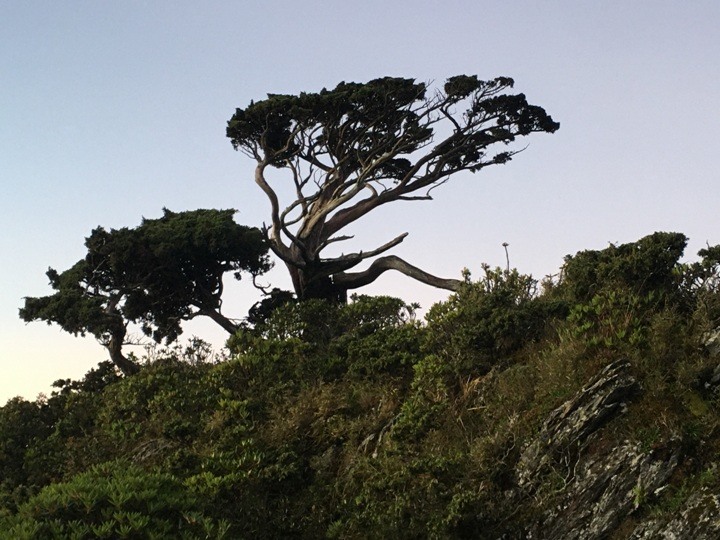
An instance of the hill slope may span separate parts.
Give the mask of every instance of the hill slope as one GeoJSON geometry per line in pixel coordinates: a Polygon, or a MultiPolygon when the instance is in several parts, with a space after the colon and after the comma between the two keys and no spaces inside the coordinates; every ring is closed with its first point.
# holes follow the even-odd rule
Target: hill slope
{"type": "Polygon", "coordinates": [[[713,330],[720,322],[717,248],[705,250],[699,263],[680,265],[684,236],[658,232],[635,243],[568,257],[562,277],[537,292],[535,281],[514,271],[492,270],[431,310],[422,324],[414,319],[413,307],[390,297],[359,297],[347,306],[316,302],[285,305],[255,327],[242,330],[229,343],[230,357],[213,363],[203,345],[157,353],[137,375],[123,378],[104,362],[80,381],[59,381],[52,397],[31,402],[16,398],[0,409],[0,538],[76,537],[81,538],[325,538],[717,538],[720,534],[720,472],[717,468],[720,360],[713,348],[713,330]]]}

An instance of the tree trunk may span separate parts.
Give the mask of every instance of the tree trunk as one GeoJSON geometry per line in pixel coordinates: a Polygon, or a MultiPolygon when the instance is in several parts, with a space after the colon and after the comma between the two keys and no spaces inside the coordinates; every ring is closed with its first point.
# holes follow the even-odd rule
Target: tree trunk
{"type": "Polygon", "coordinates": [[[343,303],[347,303],[347,288],[336,286],[328,275],[316,267],[312,268],[299,269],[288,264],[287,265],[291,275],[296,296],[298,300],[319,299],[323,299],[332,302],[343,303]]]}
{"type": "Polygon", "coordinates": [[[122,354],[122,346],[125,335],[124,330],[121,336],[117,335],[112,336],[105,346],[108,350],[111,360],[120,370],[125,376],[130,376],[138,373],[140,369],[138,365],[122,354]]]}

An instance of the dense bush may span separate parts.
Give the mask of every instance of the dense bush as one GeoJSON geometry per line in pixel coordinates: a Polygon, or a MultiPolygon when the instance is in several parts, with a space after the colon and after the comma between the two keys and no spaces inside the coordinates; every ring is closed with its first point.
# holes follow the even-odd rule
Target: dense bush
{"type": "Polygon", "coordinates": [[[604,289],[629,289],[641,297],[652,292],[657,294],[674,298],[678,291],[679,280],[678,265],[687,243],[687,239],[683,234],[657,232],[635,242],[617,246],[612,244],[606,249],[597,251],[593,250],[583,251],[573,256],[566,257],[563,274],[563,288],[575,302],[587,302],[604,289]]]}
{"type": "Polygon", "coordinates": [[[71,538],[82,539],[111,538],[156,539],[167,538],[224,538],[230,527],[226,522],[217,522],[202,513],[203,501],[183,486],[179,480],[166,473],[145,471],[129,463],[112,462],[90,468],[66,482],[52,484],[19,506],[16,514],[0,518],[0,529],[3,538],[16,540],[44,538],[71,538]]]}
{"type": "Polygon", "coordinates": [[[387,297],[353,296],[350,304],[338,304],[322,300],[311,300],[301,303],[288,303],[278,308],[263,322],[250,329],[241,329],[229,342],[230,349],[239,355],[239,360],[248,366],[255,377],[264,371],[268,381],[287,380],[301,381],[310,375],[330,380],[348,373],[362,376],[406,372],[418,353],[422,330],[415,320],[415,305],[407,305],[400,299],[387,297]]]}
{"type": "Polygon", "coordinates": [[[471,282],[468,275],[464,288],[444,302],[437,303],[429,311],[427,317],[427,335],[426,348],[428,352],[439,355],[455,375],[482,374],[495,365],[500,364],[525,345],[540,338],[550,319],[564,314],[564,304],[538,296],[536,280],[513,269],[506,271],[483,266],[484,274],[478,282],[471,282]]]}
{"type": "Polygon", "coordinates": [[[591,346],[622,350],[645,350],[651,338],[650,334],[656,315],[663,312],[677,315],[680,326],[690,323],[699,306],[706,307],[701,316],[715,320],[720,313],[717,309],[717,275],[720,253],[717,248],[709,248],[698,253],[703,258],[698,262],[684,264],[680,262],[688,239],[683,234],[658,232],[633,243],[614,245],[599,251],[584,251],[566,259],[560,282],[553,292],[567,301],[571,307],[569,318],[571,333],[582,338],[591,346]]]}

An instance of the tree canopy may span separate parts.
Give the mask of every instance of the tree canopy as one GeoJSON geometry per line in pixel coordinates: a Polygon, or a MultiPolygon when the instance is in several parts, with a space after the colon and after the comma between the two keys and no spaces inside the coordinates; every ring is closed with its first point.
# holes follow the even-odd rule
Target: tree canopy
{"type": "Polygon", "coordinates": [[[157,341],[173,342],[181,333],[181,322],[206,315],[231,334],[237,329],[237,324],[222,314],[223,275],[231,271],[238,280],[243,271],[255,276],[268,270],[267,245],[258,229],[239,225],[233,220],[234,210],[200,210],[175,213],[166,209],[160,219],[144,219],[139,227],[106,230],[98,226],[86,240],[87,255],[69,269],[61,273],[51,268],[46,272],[55,294],[38,298],[28,297],[19,313],[24,321],[42,320],[60,325],[65,331],[75,334],[92,333],[108,350],[112,360],[124,373],[134,373],[137,368],[122,352],[129,323],[139,323],[144,333],[157,341]]]}
{"type": "Polygon", "coordinates": [[[341,83],[334,89],[296,95],[269,95],[266,99],[237,110],[228,123],[227,134],[234,147],[256,160],[255,180],[270,201],[271,221],[263,228],[271,249],[288,266],[298,298],[345,298],[348,290],[366,285],[391,268],[434,286],[457,291],[461,281],[437,278],[391,254],[375,259],[367,270],[351,273],[346,272],[364,261],[379,256],[402,242],[407,232],[374,249],[324,258],[322,252],[331,244],[353,238],[342,231],[369,212],[391,201],[431,200],[431,190],[445,183],[453,174],[463,171],[476,172],[490,165],[506,163],[521,150],[508,145],[533,132],[555,132],[559,126],[541,107],[529,104],[524,95],[507,93],[515,82],[506,76],[483,82],[476,76],[461,75],[449,78],[442,89],[433,89],[412,79],[387,77],[364,83],[341,83]],[[281,188],[273,187],[268,174],[269,166],[287,171],[287,184],[281,188]],[[280,194],[291,191],[294,199],[281,205],[280,194]]]}

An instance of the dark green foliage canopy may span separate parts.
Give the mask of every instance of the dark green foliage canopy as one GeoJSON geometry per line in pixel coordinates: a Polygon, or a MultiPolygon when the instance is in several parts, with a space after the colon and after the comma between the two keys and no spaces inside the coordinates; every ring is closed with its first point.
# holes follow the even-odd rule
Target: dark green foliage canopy
{"type": "Polygon", "coordinates": [[[467,281],[461,289],[446,301],[435,304],[429,311],[426,317],[429,334],[426,350],[449,360],[446,368],[456,373],[465,372],[483,374],[493,367],[503,363],[516,351],[542,336],[548,321],[563,315],[563,306],[537,295],[537,283],[531,276],[521,274],[515,270],[492,269],[485,264],[482,278],[474,283],[467,281]]]}
{"type": "Polygon", "coordinates": [[[60,273],[51,268],[47,274],[55,293],[49,296],[26,299],[19,316],[26,321],[41,320],[60,325],[65,331],[75,334],[91,333],[110,350],[114,362],[124,364],[119,348],[124,340],[128,322],[139,323],[144,333],[158,341],[173,342],[181,332],[181,321],[207,315],[231,334],[238,326],[221,313],[223,285],[223,276],[231,271],[238,280],[245,271],[254,276],[268,270],[267,247],[259,230],[239,225],[233,219],[234,210],[200,210],[176,213],[165,209],[163,217],[156,219],[144,219],[139,227],[108,230],[98,226],[86,240],[87,255],[70,269],[60,273]]]}
{"type": "Polygon", "coordinates": [[[575,255],[566,257],[563,278],[565,288],[569,289],[577,300],[588,300],[598,291],[604,287],[629,287],[639,294],[644,294],[651,291],[661,292],[669,292],[677,289],[678,281],[677,266],[687,244],[687,237],[681,233],[663,232],[656,232],[635,242],[618,245],[611,244],[608,248],[601,250],[586,250],[575,255]]]}
{"type": "Polygon", "coordinates": [[[612,244],[602,250],[588,250],[566,257],[558,288],[554,292],[562,295],[571,308],[568,320],[574,325],[573,332],[584,337],[594,346],[601,344],[604,348],[630,346],[640,351],[650,343],[652,335],[652,319],[657,316],[657,312],[664,309],[689,317],[702,311],[712,327],[720,321],[720,306],[717,293],[720,252],[717,245],[699,251],[700,260],[690,263],[680,262],[688,240],[682,233],[656,232],[635,242],[617,245],[612,244]]]}
{"type": "Polygon", "coordinates": [[[368,270],[350,274],[345,272],[367,259],[374,258],[402,242],[407,232],[375,249],[333,257],[320,255],[330,244],[352,238],[339,232],[366,214],[389,201],[431,200],[431,191],[460,171],[476,172],[489,165],[507,163],[519,150],[507,145],[533,132],[555,132],[559,126],[542,108],[528,103],[524,95],[507,93],[515,82],[504,76],[489,81],[463,75],[449,78],[443,88],[432,90],[412,79],[387,77],[363,83],[340,83],[335,89],[296,95],[274,95],[236,111],[228,123],[227,134],[234,146],[258,162],[254,179],[271,202],[271,221],[265,232],[272,250],[287,264],[298,297],[346,298],[346,291],[366,285],[391,268],[431,285],[457,291],[459,280],[441,280],[392,255],[376,259],[368,270]],[[284,169],[288,185],[280,191],[272,187],[265,170],[269,167],[284,169]],[[281,204],[280,195],[289,187],[295,199],[281,204]]]}

